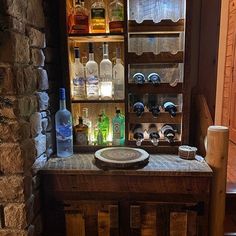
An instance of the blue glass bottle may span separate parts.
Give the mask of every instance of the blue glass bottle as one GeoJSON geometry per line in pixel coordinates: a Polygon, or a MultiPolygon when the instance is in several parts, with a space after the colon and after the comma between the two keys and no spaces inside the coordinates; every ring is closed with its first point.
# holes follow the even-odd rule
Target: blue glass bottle
{"type": "Polygon", "coordinates": [[[72,122],[72,118],[71,114],[66,108],[66,103],[65,90],[64,88],[60,88],[60,108],[56,113],[55,118],[56,134],[57,154],[58,157],[68,157],[72,155],[73,155],[73,145],[72,122]]]}

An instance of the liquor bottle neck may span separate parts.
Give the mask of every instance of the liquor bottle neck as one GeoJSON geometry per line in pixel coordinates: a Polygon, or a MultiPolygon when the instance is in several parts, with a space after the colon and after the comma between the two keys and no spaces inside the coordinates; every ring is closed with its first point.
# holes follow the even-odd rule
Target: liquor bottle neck
{"type": "Polygon", "coordinates": [[[75,63],[80,63],[80,58],[75,58],[75,63]]]}
{"type": "Polygon", "coordinates": [[[89,61],[94,61],[94,53],[89,53],[89,61]]]}
{"type": "Polygon", "coordinates": [[[120,58],[116,58],[116,64],[121,64],[121,59],[120,58]]]}
{"type": "Polygon", "coordinates": [[[65,110],[66,108],[66,101],[64,100],[60,100],[60,110],[65,110]]]}

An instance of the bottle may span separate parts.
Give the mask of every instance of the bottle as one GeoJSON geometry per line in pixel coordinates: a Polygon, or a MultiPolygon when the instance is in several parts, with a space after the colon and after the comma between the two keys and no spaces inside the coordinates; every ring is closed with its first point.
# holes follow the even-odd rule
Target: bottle
{"type": "Polygon", "coordinates": [[[116,60],[115,64],[113,68],[113,75],[114,93],[114,98],[115,100],[124,99],[124,67],[121,63],[120,50],[120,48],[117,48],[116,51],[116,60]]]}
{"type": "Polygon", "coordinates": [[[72,124],[72,117],[70,112],[66,109],[66,105],[65,90],[64,88],[60,88],[60,109],[56,112],[55,117],[56,138],[57,150],[57,156],[60,157],[68,157],[72,155],[73,155],[73,145],[72,124]]]}
{"type": "Polygon", "coordinates": [[[112,63],[109,59],[108,52],[108,45],[107,43],[103,43],[103,58],[101,62],[100,63],[100,91],[101,99],[112,99],[113,88],[112,79],[112,63]]]}
{"type": "Polygon", "coordinates": [[[85,80],[84,67],[82,63],[80,61],[80,50],[77,46],[76,48],[75,46],[74,51],[75,60],[74,65],[74,70],[73,87],[73,98],[76,99],[85,99],[86,97],[86,89],[85,84],[86,84],[85,80]]]}
{"type": "Polygon", "coordinates": [[[94,61],[94,56],[93,47],[92,43],[89,43],[89,59],[87,63],[86,64],[86,86],[87,98],[90,99],[98,99],[99,97],[99,88],[98,69],[98,65],[96,61],[94,61]]]}
{"type": "Polygon", "coordinates": [[[136,84],[140,84],[141,85],[145,83],[145,76],[141,73],[135,73],[133,76],[133,80],[136,84]]]}
{"type": "Polygon", "coordinates": [[[155,85],[157,85],[161,83],[161,79],[159,75],[156,73],[152,73],[148,75],[148,82],[150,82],[155,85]]]}
{"type": "Polygon", "coordinates": [[[172,126],[167,124],[164,124],[161,129],[161,132],[168,141],[169,143],[173,143],[174,141],[175,136],[176,132],[172,126]]]}
{"type": "Polygon", "coordinates": [[[92,124],[91,120],[89,119],[88,112],[88,108],[83,108],[82,111],[83,124],[87,125],[88,127],[88,140],[90,145],[92,141],[92,137],[90,136],[92,136],[91,132],[92,124]]]}
{"type": "Polygon", "coordinates": [[[75,143],[79,145],[88,145],[88,126],[83,123],[83,118],[81,117],[79,117],[79,124],[74,127],[75,139],[75,143]]]}
{"type": "Polygon", "coordinates": [[[167,101],[169,102],[165,102],[163,105],[163,107],[165,111],[170,113],[171,117],[175,117],[176,116],[177,108],[175,104],[171,102],[167,101]]]}
{"type": "Polygon", "coordinates": [[[72,29],[71,33],[76,34],[85,34],[89,33],[89,14],[87,8],[85,8],[84,4],[84,0],[75,0],[75,5],[73,13],[73,18],[72,29]]]}
{"type": "Polygon", "coordinates": [[[95,0],[91,7],[91,32],[94,33],[106,33],[106,16],[105,5],[103,1],[104,0],[95,0]]]}
{"type": "Polygon", "coordinates": [[[149,138],[155,147],[156,145],[157,147],[159,140],[160,136],[159,136],[156,125],[154,124],[150,124],[149,127],[148,131],[149,137],[149,138]]]}
{"type": "Polygon", "coordinates": [[[110,33],[123,33],[124,31],[124,8],[122,2],[118,0],[113,0],[109,5],[109,29],[110,33]]]}
{"type": "Polygon", "coordinates": [[[133,133],[133,137],[136,141],[136,146],[141,146],[141,144],[144,138],[143,129],[141,124],[137,124],[134,129],[133,133]]]}
{"type": "Polygon", "coordinates": [[[150,94],[148,97],[148,108],[149,110],[155,118],[159,115],[160,111],[159,105],[157,103],[157,96],[153,94],[150,94]]]}
{"type": "Polygon", "coordinates": [[[113,145],[124,145],[125,137],[125,117],[122,115],[121,114],[119,109],[116,109],[116,114],[113,118],[112,121],[113,139],[113,145]]]}
{"type": "Polygon", "coordinates": [[[103,142],[106,143],[107,143],[108,139],[109,132],[110,122],[108,117],[105,113],[105,111],[102,111],[101,116],[101,121],[100,126],[103,136],[103,142]]]}

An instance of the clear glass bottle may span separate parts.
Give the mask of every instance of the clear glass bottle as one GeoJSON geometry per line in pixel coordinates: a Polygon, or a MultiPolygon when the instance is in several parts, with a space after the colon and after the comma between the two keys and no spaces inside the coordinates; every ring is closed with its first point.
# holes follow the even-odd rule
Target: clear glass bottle
{"type": "Polygon", "coordinates": [[[121,114],[119,109],[116,109],[116,114],[113,118],[112,121],[112,125],[113,137],[112,139],[113,145],[124,145],[125,137],[125,117],[121,114]]]}
{"type": "Polygon", "coordinates": [[[113,79],[114,95],[114,99],[118,99],[116,100],[122,99],[120,100],[124,99],[124,67],[121,62],[120,48],[117,48],[116,51],[116,62],[113,68],[113,79]]]}
{"type": "Polygon", "coordinates": [[[91,120],[89,119],[88,112],[88,108],[83,108],[82,111],[83,124],[87,125],[88,127],[88,140],[90,145],[92,141],[92,137],[90,136],[92,136],[91,132],[92,124],[91,120]]]}
{"type": "Polygon", "coordinates": [[[74,65],[74,69],[73,86],[73,98],[76,99],[85,99],[86,97],[86,84],[84,71],[84,67],[82,63],[80,61],[80,50],[77,46],[76,48],[75,46],[74,51],[75,60],[74,65]]]}
{"type": "Polygon", "coordinates": [[[72,155],[73,155],[73,144],[72,117],[70,112],[66,108],[66,103],[65,90],[64,88],[60,88],[60,97],[59,95],[60,103],[60,109],[56,112],[55,117],[56,140],[57,148],[57,156],[60,157],[68,157],[72,155]]]}
{"type": "Polygon", "coordinates": [[[124,7],[122,2],[118,0],[113,0],[109,5],[109,31],[112,33],[123,33],[124,31],[124,7]]]}
{"type": "Polygon", "coordinates": [[[154,124],[150,124],[149,127],[148,132],[150,141],[151,141],[154,146],[157,146],[159,141],[160,136],[159,136],[156,125],[154,124]]]}
{"type": "Polygon", "coordinates": [[[113,88],[112,77],[112,63],[109,59],[108,50],[108,45],[107,43],[103,43],[103,58],[101,62],[100,63],[100,91],[101,99],[112,99],[113,88]]]}
{"type": "Polygon", "coordinates": [[[83,123],[83,118],[81,117],[79,117],[79,124],[74,127],[75,139],[75,143],[78,145],[88,145],[88,127],[87,125],[83,123]]]}
{"type": "Polygon", "coordinates": [[[141,144],[144,138],[144,133],[143,128],[141,124],[137,124],[134,128],[133,135],[133,137],[136,141],[136,146],[141,146],[141,144]]]}
{"type": "Polygon", "coordinates": [[[96,61],[94,60],[94,56],[93,47],[92,43],[89,43],[89,59],[87,63],[86,64],[86,87],[87,99],[99,99],[99,86],[98,69],[98,65],[96,61]]]}
{"type": "Polygon", "coordinates": [[[85,8],[84,4],[84,0],[75,0],[75,5],[73,13],[73,17],[72,28],[71,33],[74,34],[85,34],[89,33],[89,13],[87,8],[85,8]]]}
{"type": "Polygon", "coordinates": [[[91,29],[91,33],[105,33],[106,31],[106,14],[105,5],[103,1],[104,0],[95,0],[95,1],[91,6],[91,23],[90,21],[91,29]]]}
{"type": "Polygon", "coordinates": [[[175,139],[176,132],[172,126],[168,124],[164,124],[161,129],[161,133],[162,133],[165,139],[168,139],[166,140],[170,143],[173,143],[174,141],[174,137],[175,139]]]}
{"type": "Polygon", "coordinates": [[[171,102],[168,101],[164,103],[163,106],[163,107],[166,112],[170,112],[168,113],[172,116],[170,117],[175,117],[176,116],[177,108],[175,104],[171,102]]]}

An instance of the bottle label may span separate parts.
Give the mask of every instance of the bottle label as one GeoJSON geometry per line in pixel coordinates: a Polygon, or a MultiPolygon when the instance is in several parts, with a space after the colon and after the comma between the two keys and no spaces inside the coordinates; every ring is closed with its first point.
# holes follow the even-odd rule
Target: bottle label
{"type": "Polygon", "coordinates": [[[81,145],[87,145],[88,143],[88,137],[86,133],[87,132],[79,132],[77,133],[76,134],[76,144],[81,145]]]}
{"type": "Polygon", "coordinates": [[[59,125],[56,130],[56,136],[58,140],[64,140],[72,138],[72,125],[70,124],[66,124],[68,125],[59,125]]]}
{"type": "Polygon", "coordinates": [[[73,89],[74,94],[73,94],[74,96],[83,97],[84,99],[85,95],[85,81],[83,77],[76,76],[73,80],[74,87],[74,91],[73,89]]]}
{"type": "Polygon", "coordinates": [[[105,9],[103,8],[93,8],[95,9],[91,9],[91,18],[94,19],[105,19],[105,9]]]}
{"type": "Polygon", "coordinates": [[[121,8],[115,8],[111,10],[111,15],[112,21],[117,20],[118,20],[122,21],[123,19],[123,9],[121,8]]]}
{"type": "Polygon", "coordinates": [[[113,124],[113,145],[120,145],[121,133],[120,127],[120,123],[116,122],[114,123],[113,124]]]}

